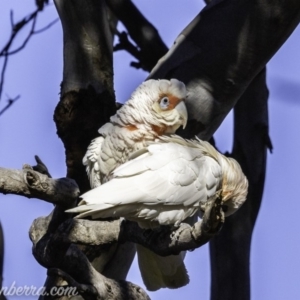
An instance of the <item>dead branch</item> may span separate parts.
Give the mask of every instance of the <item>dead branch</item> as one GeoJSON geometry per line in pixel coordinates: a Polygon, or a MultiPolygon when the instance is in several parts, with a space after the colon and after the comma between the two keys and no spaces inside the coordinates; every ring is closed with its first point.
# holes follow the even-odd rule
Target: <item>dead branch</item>
{"type": "Polygon", "coordinates": [[[7,194],[13,194],[30,198],[36,198],[55,204],[59,204],[59,205],[67,208],[73,206],[77,201],[79,194],[79,189],[75,181],[69,178],[52,179],[45,175],[33,170],[31,166],[27,165],[24,165],[22,170],[17,170],[0,168],[0,193],[7,194]]]}

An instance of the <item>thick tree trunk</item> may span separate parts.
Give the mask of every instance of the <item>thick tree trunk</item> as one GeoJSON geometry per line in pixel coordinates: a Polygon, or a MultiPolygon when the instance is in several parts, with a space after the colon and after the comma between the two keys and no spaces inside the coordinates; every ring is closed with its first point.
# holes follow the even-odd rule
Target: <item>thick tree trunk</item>
{"type": "Polygon", "coordinates": [[[267,107],[268,93],[266,85],[266,74],[264,69],[252,82],[237,104],[234,109],[234,143],[232,156],[237,159],[249,181],[249,191],[247,200],[240,210],[227,219],[220,234],[214,237],[210,242],[211,264],[211,300],[250,300],[250,255],[252,234],[262,198],[265,177],[266,161],[266,153],[268,146],[270,149],[270,142],[268,134],[268,111],[267,107]]]}
{"type": "Polygon", "coordinates": [[[91,140],[97,136],[98,129],[104,124],[109,121],[109,117],[116,112],[113,88],[113,75],[111,34],[109,29],[105,2],[96,0],[78,1],[55,0],[55,3],[62,23],[64,42],[64,58],[63,81],[61,87],[61,99],[55,111],[54,117],[57,127],[57,132],[64,144],[66,151],[67,176],[73,178],[79,186],[82,193],[90,188],[87,176],[82,163],[82,159],[91,140]]]}

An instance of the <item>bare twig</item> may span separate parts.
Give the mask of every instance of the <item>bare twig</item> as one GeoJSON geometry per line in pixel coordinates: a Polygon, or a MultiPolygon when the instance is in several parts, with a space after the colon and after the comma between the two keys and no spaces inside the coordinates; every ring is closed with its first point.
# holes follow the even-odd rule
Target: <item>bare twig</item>
{"type": "Polygon", "coordinates": [[[46,5],[49,4],[49,0],[35,0],[37,6],[39,10],[43,10],[43,9],[45,5],[46,3],[46,5]]]}
{"type": "Polygon", "coordinates": [[[1,110],[0,111],[0,116],[11,106],[20,98],[20,95],[16,96],[16,97],[12,99],[8,99],[8,102],[6,106],[1,110]]]}
{"type": "MultiPolygon", "coordinates": [[[[19,32],[29,23],[33,20],[32,25],[31,31],[30,32],[34,29],[36,19],[38,12],[38,10],[35,11],[22,19],[22,20],[15,24],[13,18],[13,11],[10,12],[11,31],[11,35],[8,41],[1,51],[0,52],[0,57],[4,55],[4,62],[2,68],[0,82],[0,101],[2,95],[4,83],[5,74],[7,66],[8,60],[9,55],[11,55],[9,52],[10,47],[11,47],[14,40],[19,32]]],[[[27,43],[32,34],[33,33],[28,33],[30,34],[25,38],[25,41],[23,42],[24,48],[27,43]]],[[[8,109],[11,105],[11,104],[5,108],[2,112],[2,113],[8,109]]]]}
{"type": "MultiPolygon", "coordinates": [[[[27,24],[32,20],[31,28],[27,36],[21,45],[22,46],[20,46],[14,50],[10,51],[8,51],[9,49],[8,47],[6,51],[5,49],[5,53],[4,51],[6,57],[17,53],[23,49],[25,49],[24,48],[33,34],[34,32],[35,27],[37,18],[37,13],[34,13],[33,16],[33,18],[29,18],[27,23],[23,23],[26,24],[27,24]]],[[[15,30],[13,27],[13,32],[16,32],[16,33],[20,30],[18,29],[15,30]]],[[[14,35],[13,39],[10,41],[14,41],[13,40],[16,35],[14,35]]],[[[12,45],[10,43],[9,47],[12,45]]]]}
{"type": "MultiPolygon", "coordinates": [[[[8,61],[8,57],[6,54],[4,57],[4,60],[1,72],[0,85],[0,101],[1,99],[3,89],[4,81],[5,73],[8,61]]],[[[9,105],[9,106],[4,109],[4,111],[9,108],[8,107],[12,104],[9,105]]]]}
{"type": "Polygon", "coordinates": [[[4,56],[8,55],[9,50],[14,40],[19,32],[28,24],[33,20],[35,20],[37,16],[38,12],[38,10],[36,10],[30,14],[22,19],[22,20],[15,24],[13,20],[13,13],[11,10],[11,19],[10,17],[11,23],[11,35],[8,41],[1,51],[0,52],[0,56],[4,56]]]}
{"type": "Polygon", "coordinates": [[[59,21],[59,18],[58,18],[54,20],[44,27],[40,29],[34,31],[33,34],[38,34],[43,32],[47,30],[59,21]]]}
{"type": "MultiPolygon", "coordinates": [[[[9,56],[13,55],[23,50],[28,43],[31,37],[36,34],[43,32],[48,29],[56,23],[59,20],[57,19],[51,22],[46,26],[40,29],[35,30],[36,23],[39,12],[43,9],[45,3],[49,4],[48,1],[37,1],[38,8],[30,14],[26,16],[17,23],[14,22],[14,18],[13,11],[10,11],[10,15],[11,33],[9,39],[0,52],[0,57],[4,57],[3,65],[2,67],[0,81],[0,101],[2,95],[6,71],[8,63],[9,56]],[[11,49],[13,43],[17,36],[26,26],[30,24],[31,22],[31,26],[30,30],[20,46],[12,50],[11,49]]],[[[9,101],[8,105],[7,105],[1,110],[0,115],[4,113],[15,101],[9,101]]]]}

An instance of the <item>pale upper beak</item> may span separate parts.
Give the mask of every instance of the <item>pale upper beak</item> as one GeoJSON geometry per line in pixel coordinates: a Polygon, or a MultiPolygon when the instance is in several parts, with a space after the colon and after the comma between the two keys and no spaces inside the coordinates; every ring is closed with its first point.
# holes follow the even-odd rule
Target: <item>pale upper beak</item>
{"type": "Polygon", "coordinates": [[[188,114],[186,106],[184,102],[185,101],[182,101],[178,104],[177,104],[175,108],[178,113],[179,113],[180,117],[180,119],[182,120],[182,124],[184,130],[187,124],[188,118],[188,114]]]}

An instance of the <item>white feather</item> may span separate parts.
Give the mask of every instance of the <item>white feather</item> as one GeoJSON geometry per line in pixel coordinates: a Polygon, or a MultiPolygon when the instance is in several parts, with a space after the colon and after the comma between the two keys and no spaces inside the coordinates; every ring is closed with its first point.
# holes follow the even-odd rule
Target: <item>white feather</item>
{"type": "MultiPolygon", "coordinates": [[[[77,207],[69,211],[79,213],[78,218],[90,216],[94,218],[105,218],[110,216],[123,217],[142,223],[147,227],[152,227],[156,225],[163,225],[180,224],[185,218],[194,215],[196,211],[221,189],[226,195],[233,192],[226,190],[222,187],[222,180],[226,177],[226,186],[233,185],[229,180],[239,178],[244,183],[245,178],[240,169],[233,168],[230,164],[237,165],[232,159],[226,158],[220,154],[207,143],[200,141],[187,142],[182,139],[173,137],[162,139],[163,143],[157,143],[150,145],[139,156],[117,168],[113,173],[110,181],[82,195],[82,200],[77,207]],[[231,173],[240,172],[239,177],[231,173]],[[174,141],[181,141],[175,144],[174,141]]],[[[234,209],[239,207],[245,199],[246,193],[243,189],[242,197],[234,209]]]]}

